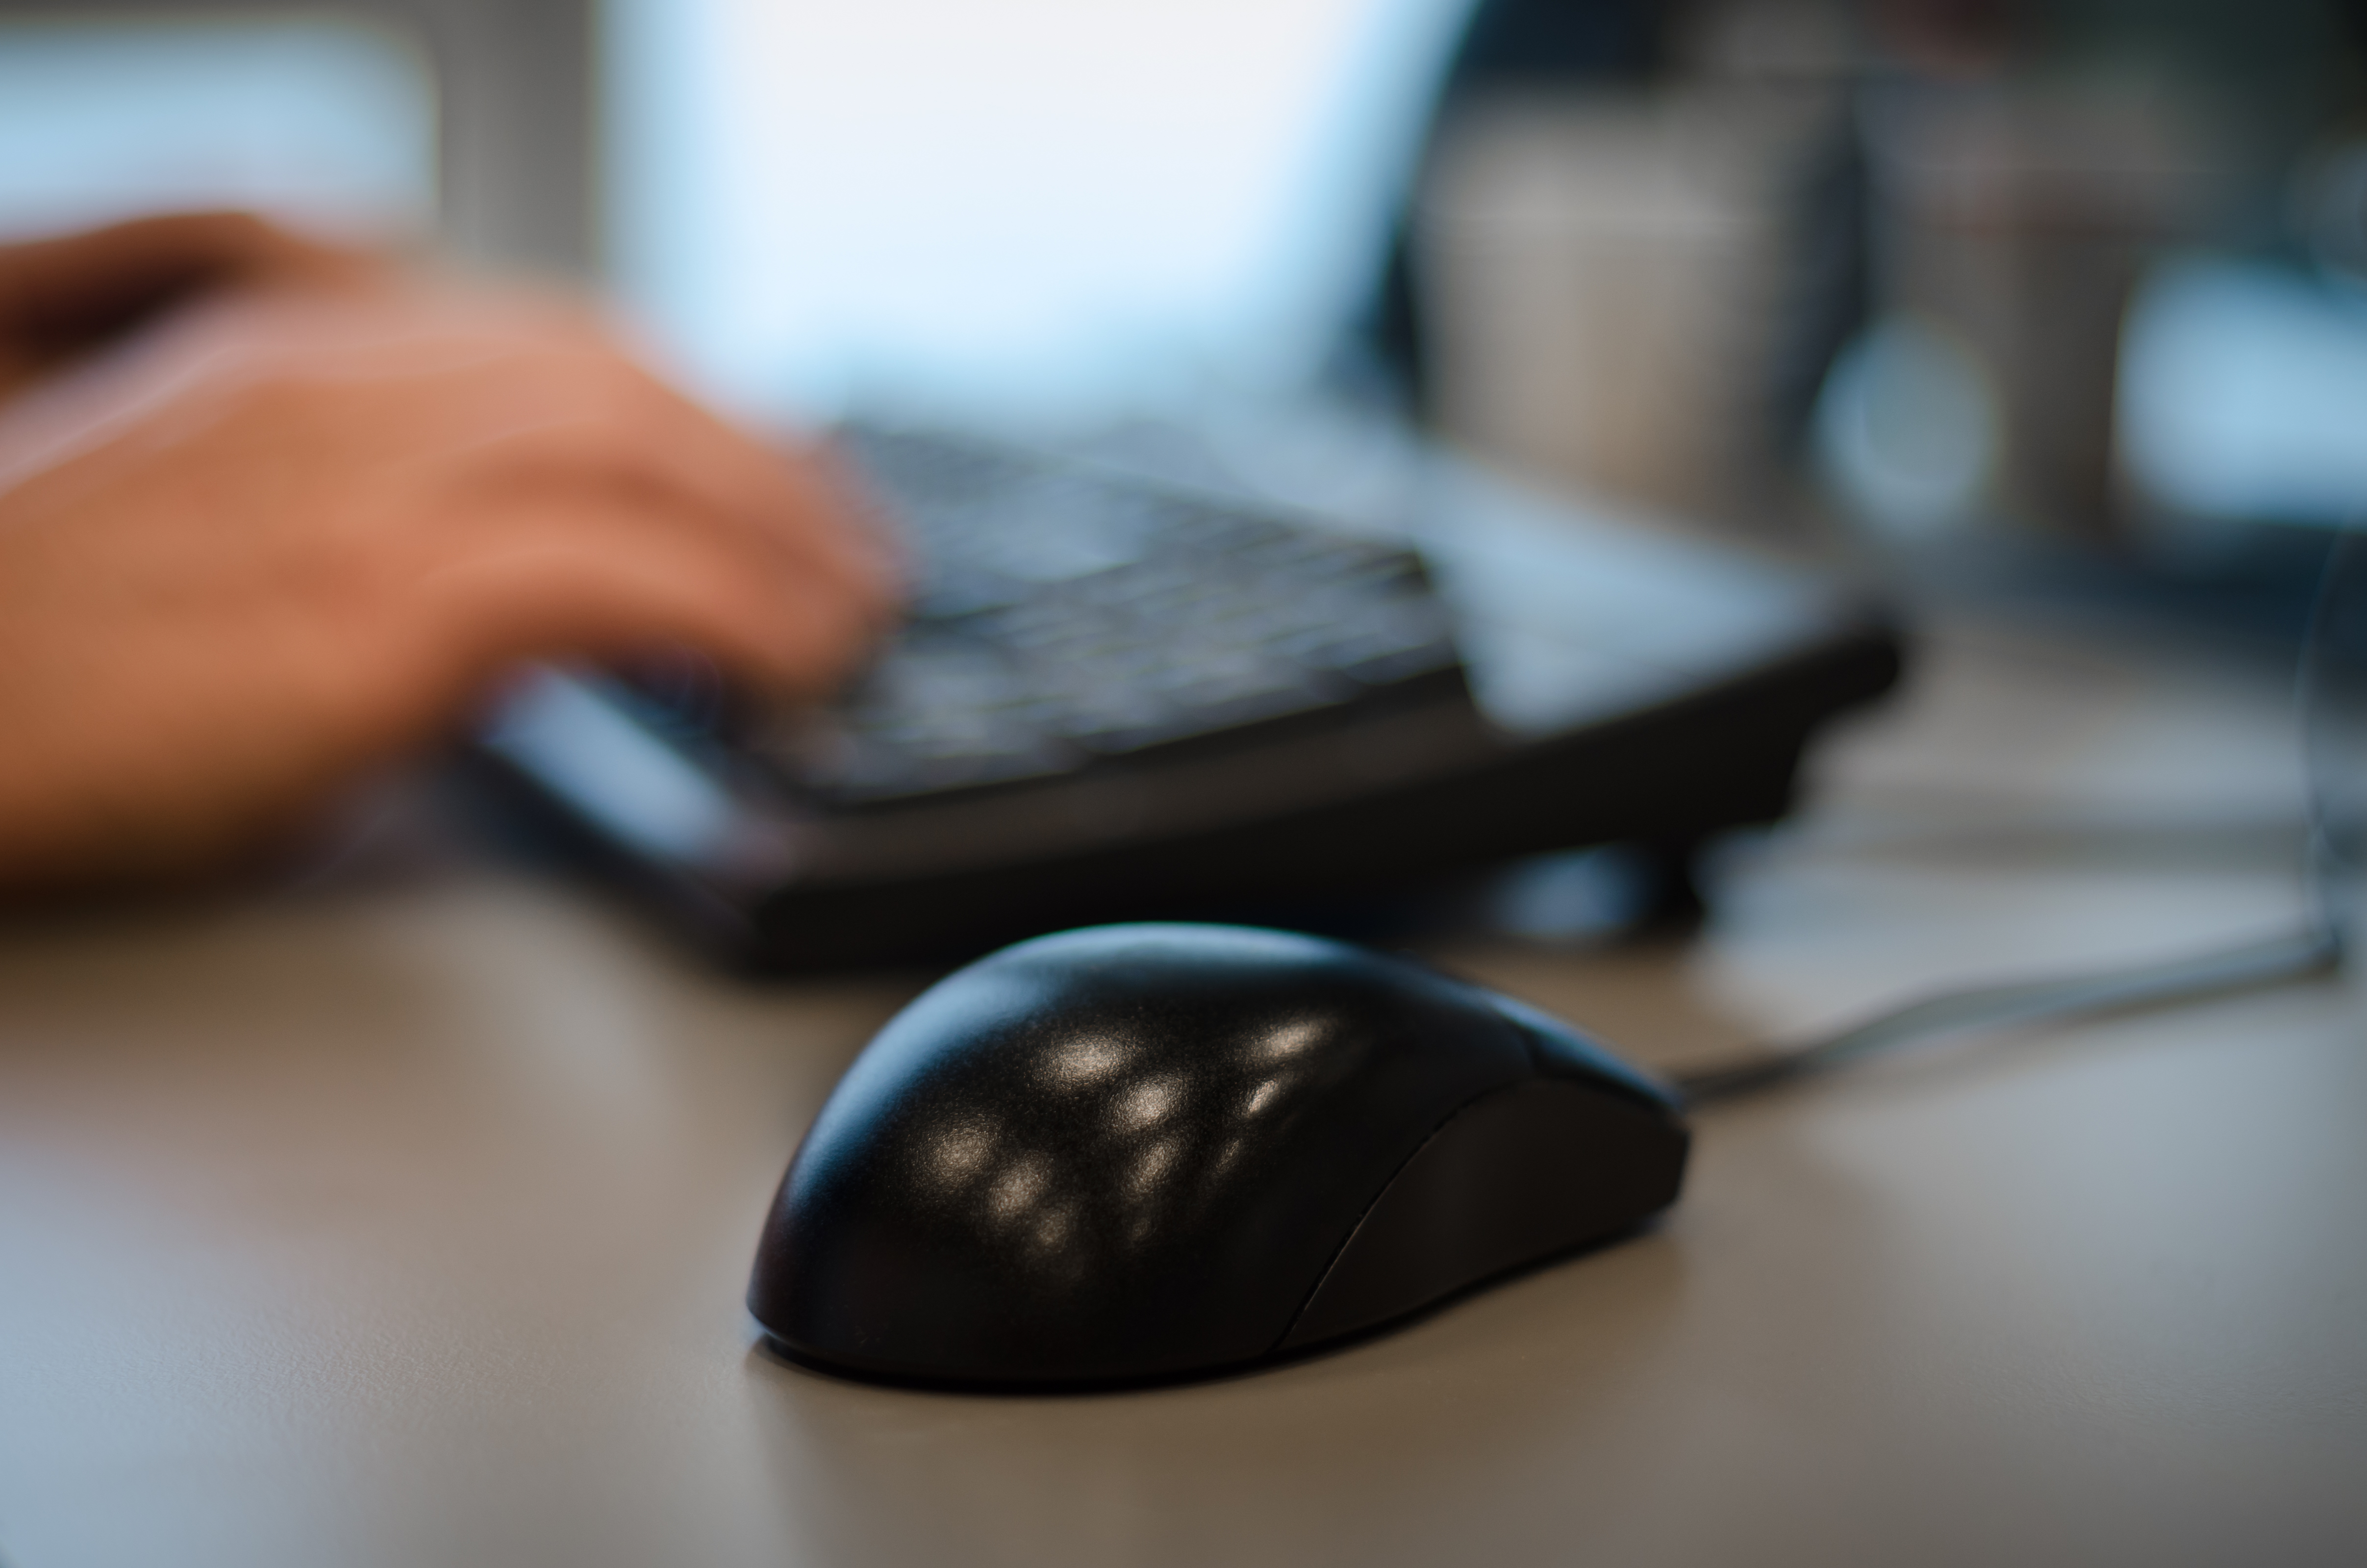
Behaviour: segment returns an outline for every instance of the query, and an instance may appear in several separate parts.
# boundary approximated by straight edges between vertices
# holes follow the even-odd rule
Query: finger
[[[908,597],[912,564],[892,513],[877,496],[855,462],[832,442],[803,440],[791,435],[759,443],[788,463],[798,483],[815,496],[839,522],[838,540],[855,556],[861,570],[880,587],[890,616]]]
[[[619,353],[595,329],[538,355],[531,340],[520,347],[506,376],[482,362],[433,371],[415,390],[457,440],[470,442],[481,472],[509,475],[606,476],[617,483],[669,490],[695,507],[743,527],[805,574],[821,576],[881,620],[898,599],[899,574],[844,482],[803,455],[776,450],[714,415]],[[451,378],[450,388],[430,384],[439,375]]]
[[[866,503],[845,475],[832,472],[805,453],[769,447],[661,384],[655,384],[658,403],[650,429],[651,450],[664,478],[686,493],[746,517],[809,571],[826,575],[883,621],[900,597],[900,572],[865,515]]]
[[[375,385],[354,383],[354,361],[334,366],[341,395],[332,400],[282,388],[261,414],[279,435],[321,423],[323,434],[306,445],[319,455],[348,455],[337,443],[358,429],[384,447],[377,460],[406,471],[412,485],[452,486],[482,502],[604,490],[629,498],[649,513],[716,536],[716,545],[747,555],[750,568],[818,584],[874,626],[884,622],[895,598],[893,574],[846,497],[810,468],[768,449],[602,348],[583,355],[538,353],[531,347],[492,358],[379,375]],[[382,509],[380,517],[434,534],[458,527],[482,509],[401,506]],[[353,419],[356,396],[376,401],[368,418]]]
[[[528,451],[539,441],[552,466],[625,472],[665,485],[701,505],[762,529],[811,571],[822,572],[884,618],[900,597],[901,562],[869,519],[852,473],[787,444],[769,444],[697,403],[627,353],[610,325],[573,301],[526,291],[475,292],[457,296],[416,295],[415,336],[395,331],[354,347],[373,354],[381,374],[453,377],[454,387],[416,387],[459,439],[472,438],[489,458],[513,437]],[[319,363],[318,338],[300,345],[309,360]]]
[[[312,553],[306,538],[358,548],[369,572],[397,581],[486,545],[488,520],[576,511],[676,535],[785,602],[814,601],[796,623],[828,628],[833,647],[859,647],[884,621],[885,597],[872,562],[831,540],[847,526],[834,515],[792,517],[803,534],[769,513],[812,505],[788,483],[768,491],[767,476],[715,475],[726,461],[744,460],[753,444],[733,434],[718,445],[708,417],[589,341],[554,351],[552,324],[528,326],[504,313],[495,327],[456,324],[448,312],[391,305],[360,312],[333,312],[332,332],[310,333],[273,310],[256,339],[234,335],[217,354],[191,351],[165,410],[134,398],[144,440],[210,454],[209,473],[244,463],[277,489],[313,495],[312,502],[264,508],[256,526],[277,517],[295,560]],[[278,327],[300,353],[284,361]],[[755,449],[766,468],[788,465]]]
[[[749,573],[743,561],[689,530],[655,525],[644,507],[588,504],[512,509],[478,528],[466,546],[421,574],[403,613],[417,675],[410,682],[432,710],[464,700],[521,659],[575,657],[612,662],[683,644],[699,647],[740,676],[784,692],[818,696],[844,676],[860,650],[864,626],[844,599],[810,583],[764,580]]]
[[[486,482],[515,484],[603,485],[680,513],[686,523],[731,535],[739,548],[772,562],[776,571],[825,586],[872,625],[884,624],[898,595],[882,553],[869,543],[852,504],[797,464],[719,424],[688,403],[659,399],[632,411],[604,410],[583,418],[517,432],[482,453]]]
[[[785,432],[772,437],[769,444],[801,463],[814,483],[837,497],[844,511],[854,519],[858,543],[890,585],[896,600],[903,600],[914,570],[910,545],[894,513],[876,496],[857,462],[835,438],[812,439]]]
[[[403,490],[381,485],[369,549],[396,575],[425,576],[459,560],[570,534],[589,548],[695,557],[739,591],[762,595],[774,609],[767,621],[787,627],[771,634],[796,665],[812,665],[817,657],[798,646],[808,627],[825,648],[853,652],[869,642],[884,626],[883,602],[875,584],[810,552],[791,549],[778,535],[717,500],[708,487],[680,482],[614,433],[582,426],[530,432],[500,443],[505,449],[458,481],[432,462],[416,467]],[[783,672],[760,668],[757,673],[777,681]],[[790,684],[808,684],[793,666]]]
[[[699,406],[624,356],[587,312],[528,295],[446,297],[410,292],[358,307],[319,301],[251,301],[210,309],[147,355],[150,380],[169,380],[176,365],[197,422],[211,426],[239,415],[241,400],[255,402],[282,447],[300,447],[319,460],[461,463],[493,484],[594,481],[670,490],[713,520],[739,528],[799,574],[821,578],[881,624],[898,598],[898,573],[841,482],[811,460],[774,450]]]

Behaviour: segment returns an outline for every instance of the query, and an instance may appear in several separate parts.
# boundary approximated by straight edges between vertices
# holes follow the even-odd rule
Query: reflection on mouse
[[[794,1157],[764,1231],[748,1305],[791,1357],[848,1375],[957,1385],[1080,1386],[1231,1372],[1373,1329],[1508,1270],[1632,1230],[1676,1199],[1690,1140],[1671,1093],[1539,1011],[1400,960],[1299,934],[1220,926],[1132,925],[1075,930],[1015,945],[952,974],[909,1005],[867,1045],[827,1102]]]

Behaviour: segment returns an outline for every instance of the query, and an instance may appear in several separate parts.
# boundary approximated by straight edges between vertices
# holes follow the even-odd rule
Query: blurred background
[[[1841,544],[1961,578],[2034,557],[2178,585],[2203,612],[2291,621],[2323,540],[2367,498],[2367,6],[2311,0],[361,0],[289,6],[176,0],[0,1],[0,233],[29,235],[146,210],[246,205],[329,232],[439,247],[476,264],[560,272],[607,286],[681,375],[747,415],[812,422],[860,408],[1047,431],[1322,395],[1399,415],[1548,484],[1813,549]]]

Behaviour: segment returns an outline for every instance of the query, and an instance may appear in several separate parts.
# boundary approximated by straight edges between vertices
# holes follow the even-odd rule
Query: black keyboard
[[[1463,687],[1450,621],[1417,554],[1067,464],[935,436],[861,429],[845,443],[905,538],[917,570],[908,621],[844,703],[820,714],[783,714],[740,729],[734,738],[800,798],[853,808],[1048,778],[1197,742],[1254,743],[1280,728],[1333,722]]]
[[[843,701],[821,713],[747,711],[708,683],[545,669],[521,683],[473,748],[477,774],[521,827],[549,831],[712,947],[739,961],[782,969],[955,960],[1036,932],[1116,918],[1234,918],[1313,922],[1362,899],[1537,851],[1624,840],[1679,867],[1710,835],[1787,812],[1802,746],[1818,726],[1888,688],[1900,665],[1896,631],[1842,588],[1801,572],[1523,496],[1444,458],[1423,459],[1421,551],[1263,506],[963,439],[873,429],[848,432],[846,443],[910,541],[919,572],[911,619]]]

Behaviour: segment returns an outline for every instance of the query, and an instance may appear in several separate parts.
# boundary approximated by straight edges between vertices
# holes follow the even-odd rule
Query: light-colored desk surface
[[[879,981],[745,986],[706,975],[615,909],[514,873],[469,870],[0,932],[0,1559],[12,1568],[712,1564],[2347,1563],[2367,1562],[2367,1016],[2357,983],[2303,986],[1899,1060],[1704,1117],[1688,1196],[1659,1233],[1517,1281],[1353,1351],[1232,1382],[1123,1395],[1020,1400],[878,1391],[792,1370],[763,1354],[739,1303],[759,1218],[797,1137],[842,1066],[910,987]],[[1648,1060],[1840,1017],[1930,983],[2136,956],[2289,921],[2294,768],[2275,677],[1963,628],[1941,640],[1913,701],[1820,757],[1819,805],[1801,825],[1731,857],[1719,922],[1690,947],[1594,953],[1492,940],[1450,950],[1453,962],[1580,1018]]]

